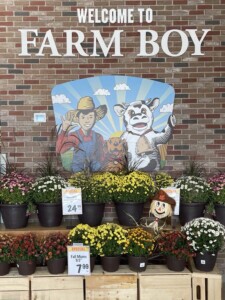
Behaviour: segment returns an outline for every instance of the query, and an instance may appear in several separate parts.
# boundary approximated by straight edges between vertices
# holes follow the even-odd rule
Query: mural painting
[[[136,169],[149,172],[156,171],[165,166],[165,160],[167,145],[172,136],[174,126],[176,121],[173,112],[173,108],[175,95],[173,87],[171,85],[152,80],[128,76],[97,76],[73,81],[61,84],[54,87],[52,91],[52,99],[54,110],[56,124],[58,132],[56,147],[57,152],[61,155],[63,165],[68,171],[77,172],[89,168],[93,171],[110,171],[117,172],[126,166],[129,169]]]

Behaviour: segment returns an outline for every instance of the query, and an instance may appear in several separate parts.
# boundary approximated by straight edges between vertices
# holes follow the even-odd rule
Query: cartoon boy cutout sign
[[[71,170],[74,172],[78,172],[83,170],[87,167],[90,167],[92,171],[98,171],[101,169],[104,158],[104,150],[103,152],[104,140],[102,135],[96,132],[92,129],[97,121],[101,120],[105,116],[107,112],[107,105],[101,105],[96,108],[92,98],[88,96],[80,98],[80,99],[77,105],[77,109],[69,111],[62,120],[62,130],[59,135],[56,144],[56,149],[57,153],[63,153],[67,151],[72,148],[74,149],[73,161],[72,163]],[[70,132],[75,126],[80,126],[79,129],[70,133]]]

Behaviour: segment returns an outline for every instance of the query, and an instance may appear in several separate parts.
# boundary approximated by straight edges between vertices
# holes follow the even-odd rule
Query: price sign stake
[[[72,245],[74,246],[69,246],[67,247],[68,263],[68,275],[90,275],[90,250],[89,246],[76,246]]]
[[[82,214],[82,197],[81,188],[69,187],[62,189],[62,199],[63,215],[75,215]]]

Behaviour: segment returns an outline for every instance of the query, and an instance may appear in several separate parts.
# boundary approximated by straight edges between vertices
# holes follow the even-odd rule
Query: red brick
[[[3,26],[8,27],[13,26],[13,22],[6,22],[2,21],[1,23],[0,21],[0,26]]]
[[[12,152],[14,153],[8,153],[13,157],[24,157],[24,153]]]
[[[3,74],[2,76],[0,73],[0,79],[12,79],[16,76],[12,75],[7,75]]]
[[[214,144],[218,144],[223,145],[224,144],[224,140],[214,140]]]
[[[0,11],[0,16],[13,16],[13,12],[11,11]]]
[[[24,114],[24,112],[22,111],[9,111],[9,116],[23,116]]]
[[[212,5],[202,4],[201,4],[196,7],[199,9],[206,9],[204,10],[208,9],[212,9]]]
[[[214,124],[206,124],[205,128],[206,127],[208,129],[220,128],[220,125]]]
[[[11,147],[24,147],[25,143],[24,145],[24,142],[10,142],[9,145]]]
[[[220,118],[220,114],[206,114],[206,117],[209,118],[215,118],[219,119]]]
[[[18,95],[23,94],[23,90],[10,90],[8,93],[11,95]]]
[[[22,19],[26,22],[27,21],[34,22],[38,21],[38,17],[32,16],[30,17],[25,17]]]
[[[222,147],[219,145],[206,145],[206,149],[219,149]]]
[[[36,6],[24,6],[23,9],[25,11],[38,11],[38,7]]]
[[[192,119],[196,119],[205,118],[205,115],[203,114],[191,114],[190,117]]]
[[[44,5],[42,6],[46,5],[46,1],[30,1],[30,5],[39,5],[37,6]]]

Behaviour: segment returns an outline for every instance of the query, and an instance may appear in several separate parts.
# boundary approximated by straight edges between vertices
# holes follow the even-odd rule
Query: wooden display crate
[[[104,272],[101,266],[95,266],[94,271],[91,276],[85,276],[86,294],[86,300],[129,300],[137,300],[138,296],[137,285],[137,274],[129,270],[128,266],[121,265],[118,271],[112,273]]]
[[[69,276],[66,271],[64,274],[54,275],[50,274],[47,269],[48,268],[37,268],[37,271],[32,275],[31,280],[31,300],[56,300],[69,299],[84,300],[84,288],[83,290],[84,282],[84,278],[81,276]]]
[[[219,271],[217,267],[215,267],[213,271],[209,272],[202,272],[196,269],[193,264],[191,264],[192,276],[192,288],[193,300],[221,300],[222,298],[222,276]]]
[[[191,281],[191,275],[190,271],[186,269],[181,272],[176,272],[168,270],[167,266],[161,265],[149,265],[146,271],[138,274],[139,280],[139,300],[160,300],[164,299],[171,300],[192,300]]]
[[[9,274],[5,275],[6,276],[1,276],[0,281],[0,300],[29,300],[30,291],[29,290],[29,281],[30,283],[29,277],[24,277],[18,274],[18,270],[16,268],[12,268]]]

